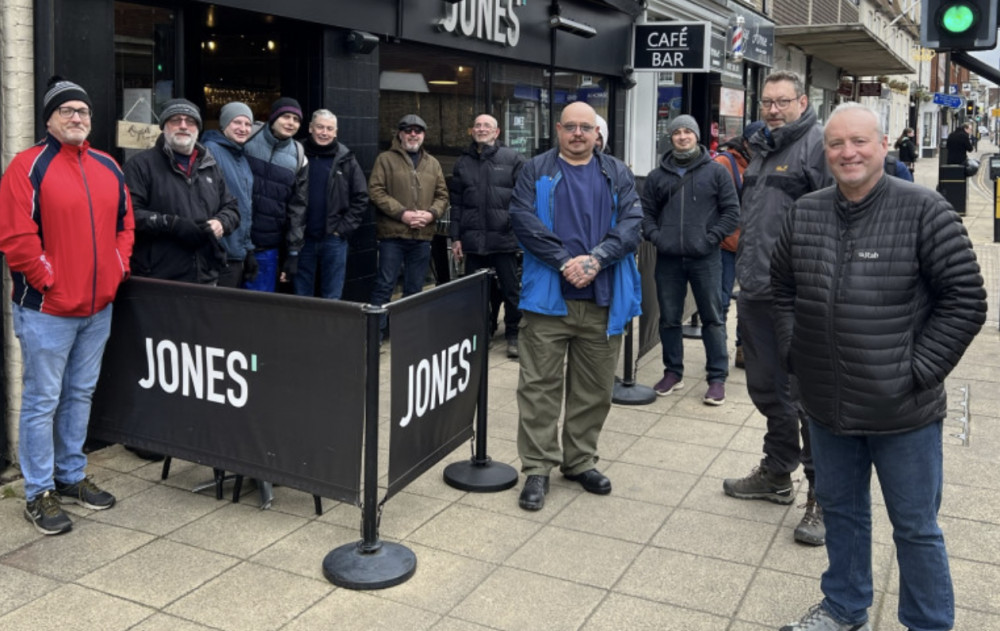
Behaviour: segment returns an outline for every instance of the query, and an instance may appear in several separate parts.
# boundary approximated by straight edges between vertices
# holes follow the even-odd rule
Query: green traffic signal
[[[965,33],[974,27],[977,21],[977,16],[972,5],[965,2],[957,2],[944,9],[941,13],[939,18],[940,24],[944,31],[951,34],[958,35]]]

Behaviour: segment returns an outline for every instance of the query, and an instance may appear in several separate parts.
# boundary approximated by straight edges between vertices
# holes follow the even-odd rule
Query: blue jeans
[[[658,255],[655,267],[655,279],[660,312],[659,329],[665,370],[680,376],[684,375],[682,321],[684,304],[689,282],[701,322],[701,332],[706,354],[707,382],[725,382],[728,375],[728,356],[725,327],[720,312],[721,258],[717,250],[710,255],[700,258],[677,257]]]
[[[429,267],[431,245],[430,241],[411,239],[386,239],[379,242],[378,277],[370,298],[371,305],[383,305],[389,302],[401,270],[403,271],[403,298],[421,292]],[[384,331],[386,327],[386,320],[383,315],[380,328]]]
[[[297,272],[294,278],[294,287],[297,295],[312,297],[316,295],[316,275],[320,276],[320,298],[340,300],[343,291],[348,250],[348,241],[336,235],[328,235],[319,240],[307,236],[299,256]]]
[[[893,531],[900,574],[898,617],[902,624],[913,631],[944,631],[952,628],[954,621],[954,598],[948,560],[942,533],[937,522],[943,487],[942,458],[942,422],[938,421],[912,431],[897,434],[852,436],[836,435],[814,421],[809,421],[816,478],[816,501],[823,507],[829,565],[822,578],[823,607],[840,622],[857,624],[865,621],[873,599],[870,482],[872,466],[876,469]]]
[[[277,283],[278,273],[278,255],[279,253],[277,249],[262,250],[255,251],[254,256],[258,263],[258,273],[256,278],[252,281],[243,283],[244,288],[257,291],[271,292],[275,292]]]
[[[19,457],[25,484],[25,496],[30,501],[45,491],[53,489],[55,479],[64,484],[75,484],[84,478],[87,459],[83,451],[91,409],[92,396],[98,380],[105,345],[110,333],[112,305],[89,317],[61,317],[23,308],[15,304],[13,308],[13,326],[21,346],[23,366],[23,388],[19,426]]]
[[[722,266],[721,279],[721,290],[720,294],[721,318],[724,324],[727,320],[735,281],[735,269],[736,253],[731,251],[725,250],[720,248],[720,253]],[[741,346],[742,342],[738,328],[737,326],[735,346]]]

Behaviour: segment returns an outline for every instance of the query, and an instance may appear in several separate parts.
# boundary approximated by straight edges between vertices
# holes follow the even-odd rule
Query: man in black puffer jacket
[[[514,150],[500,145],[497,139],[500,132],[496,118],[485,113],[475,119],[472,132],[474,140],[455,164],[450,184],[451,222],[450,232],[453,255],[457,260],[466,259],[465,270],[466,274],[490,267],[495,268],[504,304],[507,353],[509,358],[518,358],[518,328],[521,316],[518,306],[520,286],[517,258],[518,245],[509,216],[508,209],[515,182],[525,158]],[[491,320],[494,330],[498,324],[499,300],[491,297]]]
[[[943,490],[942,427],[947,410],[944,382],[984,323],[986,307],[983,279],[965,228],[947,201],[935,192],[884,174],[882,165],[889,146],[876,112],[855,103],[846,103],[833,112],[824,130],[827,163],[838,185],[801,197],[786,217],[772,256],[770,270],[779,358],[800,383],[800,399],[810,430],[817,500],[824,510],[829,566],[820,584],[826,598],[798,623],[782,628],[788,631],[820,629],[867,629],[867,609],[872,605],[871,468],[875,466],[892,527],[899,568],[899,621],[908,629],[947,630],[954,626],[954,600],[946,552],[937,516]]]

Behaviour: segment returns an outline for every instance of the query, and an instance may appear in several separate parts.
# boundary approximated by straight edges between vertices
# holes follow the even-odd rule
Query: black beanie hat
[[[89,108],[93,108],[91,100],[85,90],[79,85],[73,82],[66,80],[59,76],[52,76],[49,81],[46,92],[43,98],[43,116],[45,121],[49,120],[54,112],[61,106],[68,101],[77,100],[84,102]]]
[[[300,122],[303,118],[302,110],[300,105],[296,99],[289,97],[281,97],[272,104],[271,112],[268,119],[268,124],[271,125],[278,118],[284,114],[289,113],[299,116]]]
[[[200,111],[194,103],[184,98],[177,98],[169,100],[165,103],[159,117],[159,125],[162,130],[167,122],[171,117],[178,115],[185,115],[195,120],[200,131],[203,124]]]

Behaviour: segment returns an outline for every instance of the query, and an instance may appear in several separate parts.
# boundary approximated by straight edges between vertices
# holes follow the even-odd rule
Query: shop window
[[[115,52],[115,79],[116,99],[122,119],[131,122],[152,124],[157,122],[155,115],[165,102],[176,94],[175,78],[178,55],[176,48],[176,15],[169,9],[124,2],[115,2],[114,12],[115,20],[114,46]]]
[[[667,128],[671,120],[682,114],[683,100],[683,88],[680,76],[673,73],[658,73],[656,132],[657,138],[657,156],[662,155],[672,146],[667,133]]]

